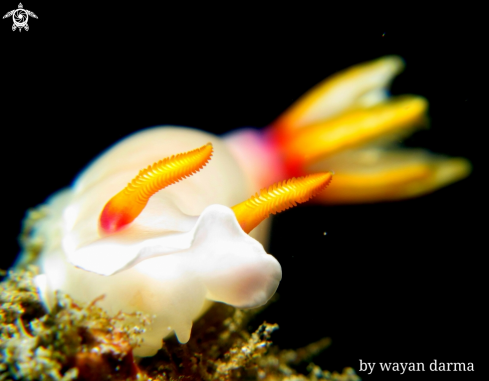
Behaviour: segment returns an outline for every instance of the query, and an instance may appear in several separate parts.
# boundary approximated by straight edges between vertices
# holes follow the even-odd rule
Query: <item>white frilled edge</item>
[[[109,276],[134,268],[152,278],[161,280],[174,279],[175,285],[181,284],[182,291],[188,279],[199,278],[202,293],[210,300],[222,302],[241,308],[257,307],[266,303],[276,290],[281,279],[281,266],[274,257],[266,253],[262,245],[243,231],[239,225],[233,212],[230,208],[220,205],[211,205],[197,218],[180,214],[180,226],[193,226],[189,232],[169,232],[156,237],[142,240],[140,234],[136,235],[131,231],[127,230],[101,238],[94,242],[77,249],[69,248],[69,239],[64,241],[64,250],[70,263],[77,267],[100,275]],[[178,209],[174,208],[172,216],[175,220]]]

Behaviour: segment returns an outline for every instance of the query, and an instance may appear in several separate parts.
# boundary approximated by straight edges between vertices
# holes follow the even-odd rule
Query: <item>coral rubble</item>
[[[15,268],[9,271],[0,286],[1,307],[0,312],[0,380],[36,380],[57,381],[80,380],[252,380],[313,380],[356,381],[360,379],[350,367],[340,374],[327,372],[310,362],[312,357],[327,347],[330,342],[327,338],[300,349],[279,350],[270,340],[272,332],[278,329],[278,325],[264,322],[252,333],[247,332],[250,319],[256,316],[258,310],[239,310],[227,305],[217,303],[193,325],[191,340],[182,346],[174,337],[165,340],[163,347],[155,356],[141,359],[135,358],[131,352],[141,341],[140,335],[151,318],[139,313],[130,315],[121,313],[111,317],[97,305],[98,299],[85,306],[74,301],[67,295],[58,294],[56,306],[50,311],[46,311],[36,289],[34,278],[39,270],[32,263],[43,244],[30,234],[36,220],[44,217],[48,211],[42,207],[28,213],[21,238],[23,253]],[[295,367],[307,363],[307,375],[299,374]]]

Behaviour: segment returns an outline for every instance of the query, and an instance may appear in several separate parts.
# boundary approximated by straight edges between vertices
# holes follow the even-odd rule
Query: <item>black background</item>
[[[487,280],[482,262],[488,251],[484,244],[487,208],[481,197],[487,121],[482,119],[482,98],[474,93],[487,78],[483,68],[482,54],[486,39],[476,18],[479,11],[466,7],[430,14],[409,5],[402,8],[356,9],[353,3],[338,11],[327,4],[288,7],[284,4],[262,6],[240,5],[184,4],[180,6],[149,2],[109,6],[54,2],[48,6],[32,1],[22,3],[40,18],[29,20],[30,31],[11,32],[11,18],[0,21],[1,56],[2,194],[3,205],[2,240],[2,268],[7,268],[18,251],[16,239],[25,210],[44,201],[51,193],[70,184],[76,174],[99,153],[124,136],[146,127],[168,124],[190,126],[219,134],[243,126],[266,126],[304,92],[334,71],[391,53],[404,57],[408,68],[394,82],[392,94],[412,93],[424,96],[430,101],[431,130],[419,132],[407,140],[405,145],[425,147],[435,152],[470,158],[475,170],[469,178],[423,198],[394,203],[332,207],[304,206],[287,212],[274,219],[270,251],[281,261],[284,277],[279,289],[280,299],[259,317],[281,325],[273,340],[282,348],[302,346],[328,335],[334,344],[313,361],[324,368],[339,371],[347,365],[358,369],[359,359],[370,362],[474,362],[476,373],[380,373],[378,366],[371,377],[360,371],[363,379],[404,379],[485,378],[485,364],[477,347],[486,341],[487,333],[483,308],[487,303]],[[2,2],[2,15],[17,7],[17,2]]]

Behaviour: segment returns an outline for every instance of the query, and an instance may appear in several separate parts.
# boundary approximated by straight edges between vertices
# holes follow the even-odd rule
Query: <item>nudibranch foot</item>
[[[10,272],[0,283],[1,296],[0,315],[2,319],[0,345],[3,351],[0,361],[2,369],[0,373],[3,379],[40,380],[146,380],[177,379],[201,380],[205,369],[204,379],[256,379],[258,374],[266,374],[268,378],[283,379],[292,376],[307,379],[295,370],[294,358],[314,355],[328,346],[331,341],[326,338],[294,351],[290,349],[267,351],[272,346],[271,335],[279,326],[264,322],[253,332],[249,332],[250,320],[258,315],[261,308],[241,310],[222,303],[216,303],[193,325],[191,337],[184,347],[173,337],[165,339],[163,353],[155,358],[141,361],[134,358],[134,351],[151,319],[143,314],[109,314],[99,307],[101,300],[83,304],[65,295],[59,294],[54,308],[47,313],[42,307],[32,280],[36,272],[32,265],[28,269],[17,269]],[[350,369],[339,377],[344,381],[358,381]],[[161,340],[150,340],[154,345],[154,351],[161,346]],[[25,241],[30,247],[34,243]],[[316,368],[314,375],[319,374]]]

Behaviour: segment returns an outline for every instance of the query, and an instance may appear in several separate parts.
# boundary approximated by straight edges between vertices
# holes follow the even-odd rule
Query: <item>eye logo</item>
[[[19,3],[18,8],[9,12],[3,16],[3,19],[8,18],[6,17],[12,16],[13,21],[12,30],[14,31],[19,28],[19,33],[23,28],[27,31],[30,29],[27,23],[29,16],[33,17],[37,19],[38,17],[32,12],[28,10],[24,9],[22,3]]]

